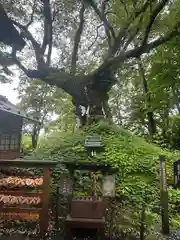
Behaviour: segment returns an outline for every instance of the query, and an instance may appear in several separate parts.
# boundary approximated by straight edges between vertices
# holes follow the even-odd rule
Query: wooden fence
[[[50,169],[56,166],[57,162],[53,161],[38,160],[23,160],[4,160],[0,161],[0,169],[6,168],[6,169],[14,167],[19,169],[20,168],[26,169],[27,168],[39,168],[43,169],[43,176],[34,178],[34,175],[28,176],[26,173],[26,176],[18,176],[5,176],[2,174],[0,178],[0,216],[1,220],[30,220],[39,221],[40,233],[40,237],[44,236],[48,229],[48,202],[49,196],[50,174]]]

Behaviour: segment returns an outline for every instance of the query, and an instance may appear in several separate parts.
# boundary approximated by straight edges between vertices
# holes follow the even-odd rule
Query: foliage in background
[[[37,145],[37,142],[40,134],[40,130],[45,130],[43,131],[48,132],[56,129],[63,130],[67,129],[71,127],[72,129],[75,123],[75,119],[73,111],[72,103],[66,94],[59,89],[53,88],[39,80],[35,79],[30,82],[26,78],[22,77],[20,83],[17,89],[19,94],[19,98],[20,102],[18,104],[19,107],[24,110],[29,117],[38,120],[39,124],[37,122],[29,121],[25,121],[24,126],[23,132],[27,134],[32,137],[32,145],[34,149]],[[72,115],[69,117],[70,113]]]
[[[174,149],[179,149],[178,140],[179,131],[178,126],[178,121],[180,110],[179,88],[180,89],[179,69],[180,64],[179,59],[179,37],[177,37],[152,52],[150,56],[146,56],[141,59],[148,88],[148,92],[144,95],[143,90],[144,85],[142,77],[138,69],[137,61],[130,62],[122,68],[118,76],[119,81],[117,85],[110,94],[111,103],[111,107],[113,111],[113,115],[115,122],[141,136],[148,138],[149,136],[148,129],[147,106],[147,97],[150,97],[150,102],[151,110],[153,113],[156,126],[156,132],[151,140],[163,147]]]
[[[32,140],[30,136],[28,135],[23,135],[22,138],[22,143],[23,153],[26,155],[31,154],[33,150],[32,144]]]

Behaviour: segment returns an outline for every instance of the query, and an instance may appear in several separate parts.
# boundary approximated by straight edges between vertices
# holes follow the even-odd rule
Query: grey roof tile
[[[4,96],[0,95],[0,111],[2,111],[9,112],[9,113],[17,115],[23,118],[38,122],[38,120],[32,118],[28,116],[29,115],[24,112],[26,111],[24,111],[13,104]]]

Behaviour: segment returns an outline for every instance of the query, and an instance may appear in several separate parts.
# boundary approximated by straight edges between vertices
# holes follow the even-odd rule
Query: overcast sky
[[[9,100],[10,101],[14,104],[16,104],[18,101],[17,97],[18,97],[17,91],[14,90],[14,88],[16,88],[18,84],[18,79],[14,79],[14,81],[10,84],[0,84],[0,95],[6,96]]]
[[[19,101],[18,98],[18,92],[14,89],[17,88],[19,83],[19,79],[20,73],[18,69],[12,66],[12,67],[8,68],[13,72],[13,76],[10,79],[13,81],[9,84],[4,84],[0,83],[0,95],[2,95],[8,98],[8,100],[14,104],[15,104]]]

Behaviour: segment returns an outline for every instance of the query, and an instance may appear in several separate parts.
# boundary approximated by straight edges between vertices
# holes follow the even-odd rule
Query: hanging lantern
[[[102,188],[103,196],[106,197],[115,197],[115,175],[105,175],[103,179],[103,184]]]
[[[104,144],[103,144],[101,139],[100,136],[87,136],[86,140],[85,141],[85,145],[84,145],[86,150],[93,156],[98,152],[102,152],[104,147]]]

